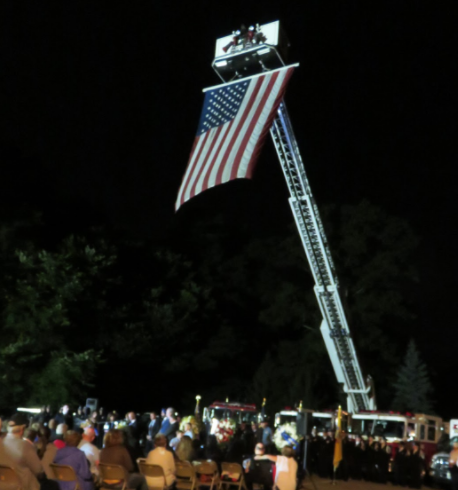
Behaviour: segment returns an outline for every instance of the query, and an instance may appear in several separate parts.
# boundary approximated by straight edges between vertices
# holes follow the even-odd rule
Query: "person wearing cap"
[[[42,477],[43,473],[43,469],[40,461],[34,446],[27,441],[23,439],[24,432],[27,421],[21,414],[17,414],[9,420],[7,427],[7,434],[3,441],[3,447],[5,455],[14,462],[13,466],[18,468],[24,488],[28,490],[37,490],[41,487],[37,479]]]

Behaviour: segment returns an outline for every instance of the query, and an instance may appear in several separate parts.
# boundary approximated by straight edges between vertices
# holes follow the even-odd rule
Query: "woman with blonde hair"
[[[179,442],[175,451],[176,457],[181,461],[187,461],[192,462],[195,458],[194,453],[194,449],[192,444],[192,440],[189,436],[184,435]]]

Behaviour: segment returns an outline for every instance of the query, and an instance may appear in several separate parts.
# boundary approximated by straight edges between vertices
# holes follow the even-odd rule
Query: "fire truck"
[[[451,474],[449,464],[449,456],[454,444],[458,442],[458,419],[451,419],[449,425],[448,423],[444,424],[444,434],[448,426],[449,434],[448,432],[449,437],[443,436],[443,443],[439,445],[438,450],[432,457],[429,468],[430,478],[437,488],[444,485],[451,485]]]
[[[338,382],[347,396],[347,411],[346,424],[349,431],[385,435],[393,447],[402,439],[415,439],[419,441],[427,460],[431,457],[440,436],[441,418],[423,414],[399,414],[392,412],[378,412],[371,376],[364,377],[359,362],[342,301],[339,283],[327,238],[306,172],[286,106],[282,100],[270,131],[290,196],[289,202],[297,228],[315,283],[314,290],[322,315],[321,332]],[[256,26],[255,32],[262,33],[257,42],[240,41],[241,32],[226,36],[217,40],[213,68],[224,83],[254,75],[286,66],[283,60],[285,52],[279,22]],[[324,419],[333,426],[334,414],[313,417],[320,424]],[[298,411],[293,414],[279,413],[279,417],[297,417]],[[224,410],[224,404],[214,405],[213,410]],[[318,413],[308,410],[307,413]]]
[[[258,422],[261,416],[255,404],[248,404],[236,402],[226,402],[216,401],[203,409],[203,422],[206,424],[211,424],[214,419],[220,420],[231,419],[239,424],[243,422],[249,423],[254,422]]]

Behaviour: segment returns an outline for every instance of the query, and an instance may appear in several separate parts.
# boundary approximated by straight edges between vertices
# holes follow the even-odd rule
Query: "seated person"
[[[155,438],[155,449],[150,451],[146,459],[146,463],[161,466],[164,472],[167,488],[173,485],[176,479],[175,473],[176,471],[173,453],[166,449],[167,443],[167,438],[162,434],[158,434]],[[147,477],[147,483],[149,487],[162,487],[162,478]]]
[[[21,414],[15,414],[9,421],[7,427],[8,432],[1,442],[0,463],[6,465],[15,467],[24,489],[31,490],[38,490],[40,487],[38,480],[42,478],[43,468],[34,447],[30,442],[23,439],[25,428],[27,421]]]
[[[175,451],[183,436],[183,431],[177,429],[175,437],[171,439],[169,444],[173,451]]]
[[[81,435],[75,431],[67,431],[65,435],[65,446],[58,450],[54,459],[54,464],[66,465],[71,466],[74,470],[78,479],[78,485],[81,490],[94,490],[94,485],[88,462],[84,453],[77,447],[81,440]],[[61,490],[72,490],[76,487],[74,482],[68,482],[58,481]]]
[[[131,457],[127,449],[124,444],[124,440],[123,431],[116,429],[111,429],[105,434],[104,441],[104,447],[100,452],[100,463],[118,465],[124,467],[124,468],[128,474],[128,488],[135,488],[141,490],[148,490],[144,476],[134,472],[134,465]],[[106,483],[110,485],[115,485],[120,482],[114,481],[107,481]]]
[[[245,472],[245,481],[249,490],[251,490],[254,483],[262,485],[265,490],[270,490],[273,485],[273,465],[271,461],[267,460],[257,460],[255,456],[261,456],[265,455],[265,447],[263,443],[259,442],[255,446],[255,455],[248,459],[244,460],[243,465]]]
[[[276,463],[275,487],[281,490],[296,490],[297,484],[297,472],[298,466],[294,457],[295,453],[291,446],[284,446],[281,451],[282,455],[281,456],[267,455],[256,455],[254,460],[259,460],[266,459]]]

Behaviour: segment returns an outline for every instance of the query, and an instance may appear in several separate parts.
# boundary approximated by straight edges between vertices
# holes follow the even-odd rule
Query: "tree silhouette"
[[[401,411],[411,411],[415,413],[431,413],[432,409],[431,397],[433,390],[429,377],[427,367],[420,357],[419,352],[414,341],[410,340],[407,350],[404,362],[399,371],[397,379],[394,384],[395,396],[393,403],[394,408]]]

